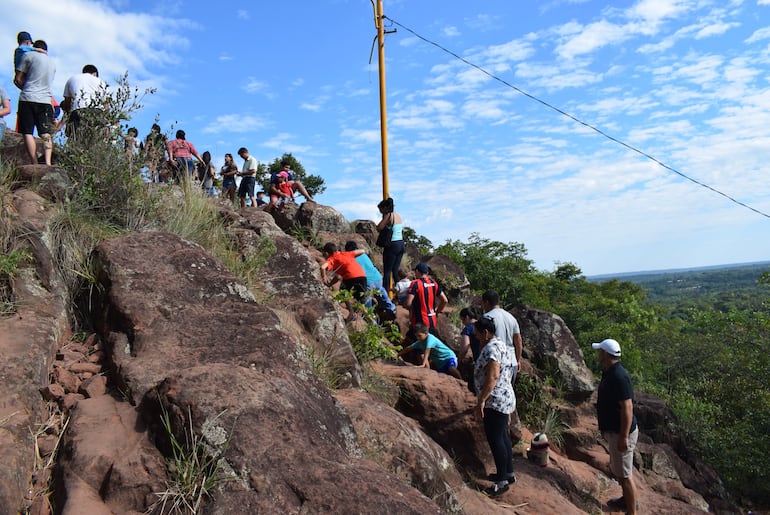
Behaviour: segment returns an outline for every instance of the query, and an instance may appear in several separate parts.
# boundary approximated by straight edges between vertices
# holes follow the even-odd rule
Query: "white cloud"
[[[365,143],[370,144],[380,142],[380,131],[378,130],[367,129],[363,130],[349,129],[344,129],[341,134],[341,139],[348,142]]]
[[[252,94],[264,92],[268,90],[269,86],[267,82],[259,80],[254,77],[248,77],[247,82],[242,89],[248,93]]]
[[[584,54],[591,53],[605,46],[620,43],[631,37],[632,33],[626,27],[609,22],[604,20],[584,26],[578,33],[574,34],[556,47],[555,51],[561,57],[567,59],[571,59]]]
[[[232,133],[250,133],[265,127],[269,124],[260,117],[240,114],[227,114],[219,116],[214,120],[206,125],[202,130],[203,133],[211,134]]]
[[[238,9],[236,13],[236,17],[241,20],[249,20],[250,18],[250,13],[246,10],[242,9]]]
[[[293,154],[297,154],[311,151],[311,146],[298,144],[291,141],[297,137],[288,133],[279,133],[262,142],[261,146],[279,151],[283,153],[288,152]]]
[[[764,27],[753,32],[751,36],[744,41],[747,43],[752,43],[766,39],[770,39],[770,27]],[[768,5],[770,5],[770,0],[766,0]]]
[[[460,36],[460,32],[456,27],[452,26],[448,26],[443,28],[442,33],[445,37],[456,37]]]
[[[54,85],[55,91],[61,91],[68,77],[79,72],[86,63],[93,63],[99,68],[101,76],[107,81],[128,71],[132,82],[149,80],[157,87],[166,85],[170,82],[165,78],[150,71],[151,67],[175,65],[174,57],[166,48],[185,48],[190,45],[184,31],[197,31],[200,26],[183,18],[166,18],[150,14],[118,13],[107,5],[86,0],[73,0],[62,2],[31,4],[18,0],[7,0],[3,5],[5,15],[0,18],[0,31],[4,34],[15,34],[21,26],[31,32],[33,37],[47,40],[50,53],[56,64],[57,72]],[[65,27],[77,27],[77,30],[64,30]]]
[[[695,36],[696,39],[702,39],[713,36],[722,34],[728,31],[731,28],[736,27],[740,24],[734,23],[714,23],[716,24],[711,24],[702,28]]]

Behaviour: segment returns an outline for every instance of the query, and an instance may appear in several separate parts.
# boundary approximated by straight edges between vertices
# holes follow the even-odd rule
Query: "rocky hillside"
[[[134,233],[106,240],[94,250],[94,269],[88,294],[74,299],[65,286],[50,235],[52,215],[67,186],[67,171],[41,165],[20,166],[17,180],[3,193],[1,228],[32,256],[16,272],[5,291],[16,310],[0,317],[0,350],[3,356],[0,411],[0,513],[120,514],[189,512],[212,513],[521,513],[598,513],[609,510],[604,502],[621,490],[608,476],[606,447],[599,438],[593,411],[594,380],[569,329],[558,316],[521,305],[515,312],[524,333],[525,371],[537,379],[546,367],[559,373],[568,399],[559,407],[569,427],[561,447],[552,449],[546,468],[526,460],[526,449],[536,428],[515,427],[517,483],[497,500],[488,499],[477,490],[494,467],[480,424],[472,415],[473,398],[463,381],[420,368],[379,362],[372,371],[360,366],[350,344],[346,314],[319,279],[317,249],[294,238],[299,226],[321,242],[354,240],[369,249],[374,234],[372,221],[348,222],[332,208],[310,203],[273,215],[249,208],[238,211],[216,201],[222,222],[243,253],[268,237],[276,248],[260,271],[259,288],[251,290],[202,247],[165,232]],[[639,394],[636,411],[642,433],[635,462],[643,513],[737,513],[712,470],[690,456],[670,411],[656,398]],[[210,477],[207,493],[183,498],[200,500],[199,506],[181,507],[186,478],[197,471]],[[333,390],[315,374],[319,358],[339,374]],[[2,145],[6,159],[19,150],[11,132]],[[460,334],[447,316],[440,327],[444,335]],[[403,326],[407,313],[400,308],[399,321]]]

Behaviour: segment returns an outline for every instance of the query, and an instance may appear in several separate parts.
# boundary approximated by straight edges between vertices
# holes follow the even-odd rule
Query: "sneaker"
[[[503,494],[509,490],[509,484],[505,482],[504,486],[499,486],[499,483],[495,483],[489,487],[482,490],[484,494],[490,497],[496,497]]]
[[[619,510],[626,510],[626,504],[623,496],[615,498],[609,499],[607,502],[607,506],[614,509]]]
[[[491,473],[485,478],[489,481],[496,482],[498,481],[498,477],[497,473]],[[516,476],[512,474],[503,478],[504,480],[508,481],[509,484],[512,484],[516,482]]]

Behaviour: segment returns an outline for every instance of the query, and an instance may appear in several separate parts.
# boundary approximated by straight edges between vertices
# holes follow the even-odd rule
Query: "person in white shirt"
[[[83,67],[82,72],[69,78],[65,84],[61,106],[64,112],[68,114],[65,134],[68,138],[79,137],[85,137],[92,138],[98,134],[98,130],[104,126],[103,108],[99,104],[107,88],[106,83],[100,79],[98,69],[93,64],[88,64]]]

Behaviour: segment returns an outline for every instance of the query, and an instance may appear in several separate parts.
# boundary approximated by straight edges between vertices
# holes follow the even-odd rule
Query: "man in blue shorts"
[[[446,345],[433,335],[429,333],[429,329],[426,325],[418,323],[413,330],[414,335],[417,340],[398,353],[399,357],[413,351],[417,351],[422,353],[422,361],[419,366],[426,368],[433,368],[439,372],[451,375],[459,379],[463,379],[457,368],[457,361],[456,354]]]
[[[236,175],[241,176],[241,181],[238,190],[238,195],[240,202],[240,208],[246,207],[246,196],[250,198],[252,208],[258,206],[254,196],[258,164],[256,160],[245,147],[241,147],[238,151],[238,155],[244,160],[242,171]]]

